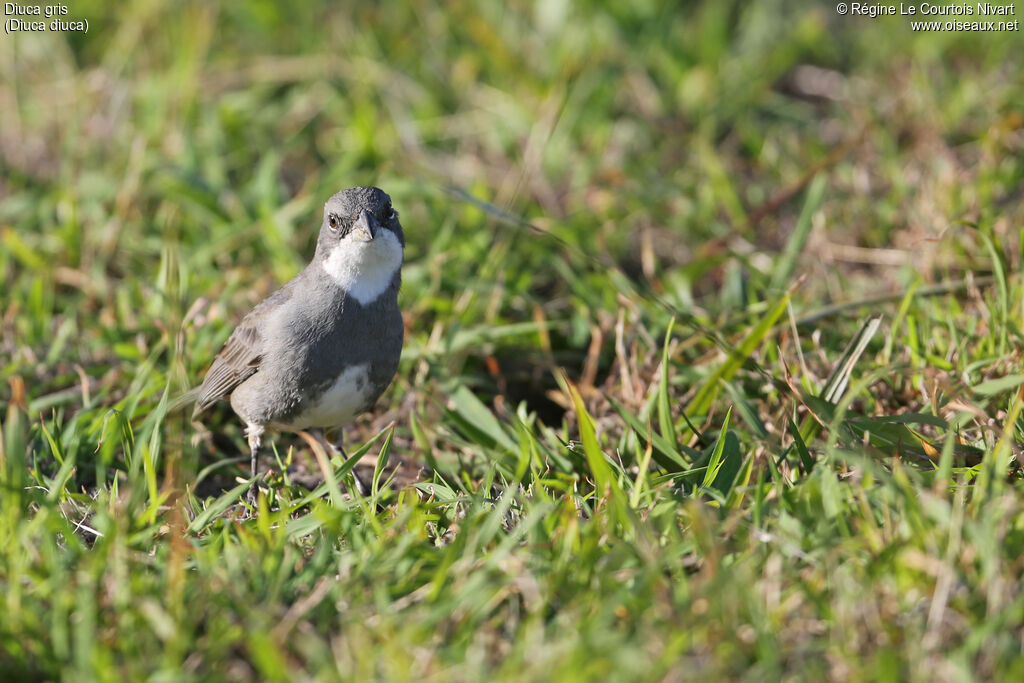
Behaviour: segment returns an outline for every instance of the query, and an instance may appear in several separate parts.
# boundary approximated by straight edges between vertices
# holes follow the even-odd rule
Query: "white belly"
[[[324,393],[305,407],[303,411],[287,423],[281,423],[281,427],[290,430],[313,428],[332,428],[346,424],[356,417],[368,400],[371,389],[369,377],[369,366],[364,364],[346,369]]]

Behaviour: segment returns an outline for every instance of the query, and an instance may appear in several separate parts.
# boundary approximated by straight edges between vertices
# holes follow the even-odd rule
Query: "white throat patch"
[[[402,265],[403,253],[402,246],[393,232],[388,229],[380,228],[373,240],[366,242],[357,241],[350,236],[343,237],[333,248],[324,260],[323,267],[327,274],[363,306],[376,300],[389,286],[395,274]]]

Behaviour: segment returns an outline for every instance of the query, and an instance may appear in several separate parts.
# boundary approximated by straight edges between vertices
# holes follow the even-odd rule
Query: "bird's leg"
[[[341,458],[343,462],[347,461],[348,457],[343,448],[343,431],[339,429],[337,434],[337,438],[333,443],[329,441],[324,433],[321,429],[309,430],[314,433],[315,438],[330,451]],[[364,497],[370,496],[371,491],[371,487],[365,482],[353,467],[351,471],[355,482],[355,489]]]
[[[257,499],[257,488],[256,478],[258,466],[258,462],[257,458],[262,436],[265,428],[261,425],[251,422],[247,424],[246,434],[251,453],[250,471],[252,482],[248,491],[246,499],[249,504],[255,506]]]
[[[351,470],[356,488],[362,497],[369,497],[372,492],[371,486],[363,479],[354,466]],[[343,446],[343,430],[338,429],[334,446],[344,461],[348,461],[348,457],[345,453]]]

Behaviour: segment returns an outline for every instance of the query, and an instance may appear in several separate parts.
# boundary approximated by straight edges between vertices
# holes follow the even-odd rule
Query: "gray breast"
[[[292,429],[340,426],[371,407],[393,379],[399,363],[404,333],[403,321],[397,304],[399,280],[397,274],[392,285],[375,300],[364,305],[334,285],[320,280],[312,287],[301,287],[289,306],[268,320],[267,341],[259,371],[237,388],[231,398],[232,406],[245,420]]]

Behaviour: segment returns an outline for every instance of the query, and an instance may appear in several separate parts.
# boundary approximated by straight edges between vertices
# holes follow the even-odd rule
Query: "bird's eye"
[[[397,219],[399,215],[397,211],[389,207],[387,214],[387,220],[389,221]]]
[[[336,230],[339,224],[339,218],[334,214],[330,214],[328,218],[328,222],[331,229]]]

